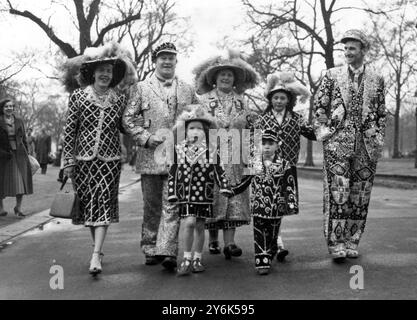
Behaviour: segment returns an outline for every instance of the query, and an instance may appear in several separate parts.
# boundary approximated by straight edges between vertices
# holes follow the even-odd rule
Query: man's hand
[[[328,119],[325,113],[320,113],[318,117],[317,116],[317,121],[321,124],[327,124],[328,120]]]
[[[139,115],[135,120],[135,125],[142,127],[144,127],[145,124],[145,120],[143,116],[141,115]]]
[[[147,142],[147,146],[150,148],[155,148],[162,143],[163,143],[164,140],[161,139],[155,135],[151,135]]]
[[[367,137],[371,137],[376,135],[376,128],[369,128],[371,129],[367,129],[365,132],[365,136]]]
[[[64,170],[64,175],[68,177],[69,178],[73,178],[74,174],[74,166],[69,166],[71,167],[66,167]]]

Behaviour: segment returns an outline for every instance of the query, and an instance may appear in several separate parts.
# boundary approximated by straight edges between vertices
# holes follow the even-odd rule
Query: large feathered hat
[[[236,92],[240,94],[247,90],[255,87],[259,81],[259,76],[253,67],[243,60],[239,52],[234,50],[229,49],[227,54],[212,57],[204,61],[194,68],[193,72],[195,76],[195,80],[198,94],[203,94],[212,90],[216,82],[216,76],[219,70],[229,69],[233,71],[235,78],[234,85]]]
[[[71,92],[77,88],[86,86],[93,83],[93,76],[95,68],[100,64],[109,63],[113,65],[113,78],[110,87],[114,87],[124,81],[128,69],[135,69],[130,52],[124,49],[116,42],[111,42],[103,46],[86,48],[83,54],[67,60],[63,66],[63,76],[62,81],[67,91]]]
[[[300,96],[300,100],[302,103],[306,102],[310,94],[309,90],[303,85],[295,79],[294,74],[290,72],[278,72],[274,74],[268,75],[265,93],[265,97],[270,100],[273,94],[279,91],[283,91],[288,93],[294,97]]]

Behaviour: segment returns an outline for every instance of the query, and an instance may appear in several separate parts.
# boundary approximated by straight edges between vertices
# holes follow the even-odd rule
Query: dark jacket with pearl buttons
[[[219,162],[218,152],[210,152],[205,145],[198,146],[195,153],[195,157],[191,158],[186,154],[189,147],[185,142],[176,145],[175,150],[174,162],[170,168],[168,178],[168,201],[180,204],[185,204],[212,205],[214,198],[214,185],[216,182],[220,189],[220,193],[225,194],[232,194],[223,168]]]

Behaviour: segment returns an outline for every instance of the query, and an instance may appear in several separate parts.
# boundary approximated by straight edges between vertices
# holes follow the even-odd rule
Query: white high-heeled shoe
[[[101,259],[100,252],[94,252],[91,259],[90,264],[89,273],[93,275],[94,276],[102,272]]]

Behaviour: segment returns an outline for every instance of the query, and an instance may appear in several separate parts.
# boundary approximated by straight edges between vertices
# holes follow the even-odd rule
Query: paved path
[[[239,228],[236,239],[244,252],[242,257],[226,261],[222,255],[209,255],[205,248],[204,259],[207,269],[205,273],[179,278],[163,270],[161,266],[144,266],[144,257],[139,248],[142,209],[141,211],[140,182],[122,191],[120,198],[121,222],[111,227],[105,246],[104,273],[94,280],[87,272],[91,248],[89,233],[84,227],[73,226],[64,220],[55,220],[40,230],[35,230],[15,239],[13,244],[0,251],[0,299],[182,299],[186,300],[201,299],[352,299],[417,299],[417,199],[415,190],[399,190],[376,187],[373,192],[370,216],[364,237],[360,247],[362,255],[359,259],[349,261],[341,265],[334,264],[328,257],[323,237],[321,207],[322,190],[321,181],[300,179],[300,186],[302,199],[300,215],[288,218],[283,223],[283,235],[290,252],[287,262],[283,264],[274,263],[274,269],[270,275],[261,277],[255,274],[253,263],[252,226]],[[58,264],[64,269],[64,290],[54,290],[50,289],[50,267]],[[364,290],[352,290],[349,285],[352,276],[349,272],[352,265],[360,265],[364,271]]]

